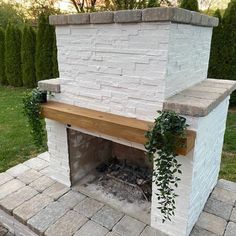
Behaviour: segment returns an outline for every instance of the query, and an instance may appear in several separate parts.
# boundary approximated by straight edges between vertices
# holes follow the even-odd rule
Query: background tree
[[[0,1],[0,27],[6,28],[8,23],[8,22],[12,24],[20,27],[23,26],[24,22],[24,14],[20,7],[20,5],[15,3],[16,4],[7,3]]]
[[[5,67],[6,77],[9,84],[9,85],[16,86],[21,86],[22,84],[21,62],[21,32],[18,27],[8,24],[6,31],[5,44]]]
[[[55,30],[53,26],[49,25],[48,17],[43,14],[42,14],[39,19],[38,27],[38,31],[36,39],[36,60],[35,58],[36,66],[36,77],[37,81],[42,80],[53,78],[53,47],[55,34]]]
[[[5,74],[5,32],[3,28],[0,28],[0,85],[6,85],[7,83],[6,77]]]
[[[229,0],[198,0],[199,6],[200,10],[201,9],[207,14],[213,13],[212,16],[214,13],[217,9],[222,9],[220,10],[226,9],[229,2]]]
[[[83,12],[88,12],[95,9],[97,2],[96,0],[87,0],[89,1],[83,0],[70,0],[73,5],[78,13]]]
[[[120,10],[131,9],[142,8],[143,5],[144,7],[145,1],[138,1],[140,2],[133,0],[114,0],[110,2],[111,8],[113,8],[113,10]]]
[[[197,11],[197,12],[199,11],[198,0],[182,0],[180,6],[182,8],[187,9],[193,11]]]
[[[159,1],[155,0],[149,0],[147,6],[147,7],[151,8],[152,7],[156,7],[160,6],[160,5]]]
[[[36,39],[36,35],[34,29],[30,26],[25,26],[23,31],[22,38],[21,52],[22,62],[22,77],[23,85],[27,87],[32,88],[36,86],[36,82],[35,65],[35,55]]]
[[[156,7],[162,5],[166,6],[170,6],[171,5],[171,1],[167,0],[138,0],[140,1],[132,0],[70,0],[71,3],[75,8],[78,13],[83,12],[90,12],[98,10],[115,10],[136,9],[141,9],[147,7]]]
[[[60,9],[58,8],[57,3],[60,1],[58,0],[33,0],[35,1],[29,0],[23,0],[22,9],[23,7],[26,16],[29,21],[33,21],[35,23],[37,22],[41,14],[49,15],[53,14],[52,15],[58,14],[60,13]]]

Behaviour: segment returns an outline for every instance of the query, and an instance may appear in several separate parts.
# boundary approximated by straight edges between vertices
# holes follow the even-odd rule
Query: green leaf
[[[162,222],[164,223],[167,220],[171,220],[170,216],[174,216],[175,204],[175,199],[178,195],[174,193],[174,188],[178,188],[178,182],[181,179],[175,175],[178,174],[182,174],[182,172],[179,168],[181,167],[176,158],[179,155],[174,151],[182,145],[176,138],[178,136],[183,136],[186,134],[186,130],[187,126],[185,118],[178,115],[174,112],[170,111],[158,111],[158,116],[155,120],[154,125],[146,134],[148,140],[145,146],[148,158],[152,157],[154,167],[153,176],[154,177],[153,182],[158,186],[156,195],[158,202],[160,205],[159,209],[163,216]],[[157,154],[156,158],[153,157]]]

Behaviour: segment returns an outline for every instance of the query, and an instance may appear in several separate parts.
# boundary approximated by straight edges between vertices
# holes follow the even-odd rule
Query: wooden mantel
[[[140,144],[146,144],[145,132],[149,130],[153,123],[145,121],[112,114],[89,109],[79,107],[62,103],[50,101],[42,105],[42,116],[46,118],[50,119],[66,124],[72,125],[81,128],[85,129],[91,132],[96,132],[118,138],[124,139],[128,141],[133,142]],[[187,136],[185,142],[185,147],[177,150],[178,154],[182,155],[186,155],[194,146],[196,134],[195,131],[187,130]]]

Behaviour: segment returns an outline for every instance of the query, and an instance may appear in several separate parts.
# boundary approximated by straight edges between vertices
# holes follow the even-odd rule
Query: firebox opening
[[[117,143],[72,129],[67,128],[69,151],[70,175],[73,189],[78,190],[89,196],[112,206],[122,211],[147,223],[150,223],[150,211],[152,187],[152,165],[146,156],[144,151],[128,146]]]

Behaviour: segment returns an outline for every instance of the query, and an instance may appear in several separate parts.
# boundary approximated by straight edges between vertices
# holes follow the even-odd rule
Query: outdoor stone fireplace
[[[42,106],[42,112],[46,119],[51,175],[57,181],[85,192],[86,194],[105,202],[145,222],[168,235],[177,236],[189,235],[203,208],[205,203],[216,183],[219,173],[221,156],[229,99],[230,94],[236,87],[235,82],[222,80],[207,79],[207,74],[212,32],[213,27],[218,26],[218,19],[182,9],[172,8],[153,8],[151,9],[83,14],[50,16],[50,23],[56,27],[60,78],[39,82],[39,88],[52,92],[53,96],[48,96],[49,102]],[[155,193],[157,189],[154,183],[151,189],[151,199],[140,200],[142,204],[119,198],[119,194],[109,193],[113,186],[106,184],[99,188],[98,179],[104,180],[104,171],[109,184],[110,179],[116,179],[104,170],[112,165],[109,158],[116,157],[116,162],[127,171],[131,168],[138,170],[145,167],[140,173],[152,171],[152,166],[145,157],[144,140],[144,134],[157,115],[156,111],[162,109],[175,111],[186,117],[191,136],[189,149],[179,155],[178,160],[182,165],[181,169],[183,173],[177,192],[179,196],[176,200],[176,213],[171,222],[162,223]],[[102,177],[93,173],[102,172]]]

